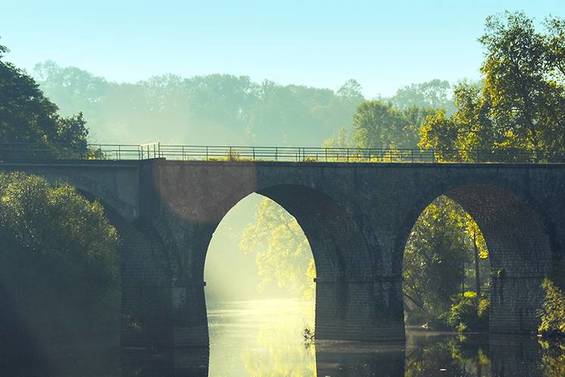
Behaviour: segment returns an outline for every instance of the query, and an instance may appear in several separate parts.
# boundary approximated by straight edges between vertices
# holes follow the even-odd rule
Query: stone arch
[[[393,268],[397,271],[402,271],[402,263],[404,248],[411,230],[421,212],[438,196],[444,195],[461,205],[474,219],[483,233],[490,253],[491,269],[491,310],[489,327],[491,332],[508,333],[528,333],[537,331],[538,320],[536,313],[541,306],[543,295],[541,284],[544,278],[551,275],[553,255],[555,250],[551,224],[528,193],[503,182],[479,182],[475,183],[469,182],[455,182],[447,187],[434,187],[419,198],[401,226],[402,231],[397,242],[400,253],[394,256]]]
[[[326,193],[303,185],[287,184],[276,184],[253,191],[274,201],[294,217],[302,229],[310,245],[316,266],[316,293],[315,318],[316,336],[320,339],[368,339],[365,323],[359,323],[375,318],[374,305],[354,305],[360,301],[373,302],[372,269],[367,262],[369,254],[367,246],[362,233],[351,214]],[[232,207],[251,193],[248,193],[230,202],[231,204],[216,223],[214,229]],[[196,276],[203,276],[205,256],[197,267]],[[211,239],[211,231],[208,244]]]
[[[317,281],[337,281],[355,277],[360,280],[369,279],[372,275],[372,269],[364,262],[369,254],[365,240],[356,222],[348,211],[327,194],[321,191],[299,185],[281,184],[257,190],[257,193],[273,200],[295,217],[302,228],[311,246],[317,270]]]

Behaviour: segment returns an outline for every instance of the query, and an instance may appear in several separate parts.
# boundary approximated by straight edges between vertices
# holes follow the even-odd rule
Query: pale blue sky
[[[0,40],[11,49],[9,60],[29,70],[38,62],[50,59],[62,65],[73,65],[116,81],[134,81],[165,73],[173,73],[185,76],[213,73],[227,73],[250,76],[255,80],[269,79],[281,83],[294,83],[336,89],[349,78],[355,78],[361,83],[367,96],[390,95],[399,87],[412,83],[438,78],[454,81],[464,78],[478,78],[482,51],[477,39],[482,34],[485,16],[509,10],[521,10],[541,21],[546,15],[565,17],[565,0],[514,0],[330,1],[168,1],[122,1],[0,0]]]

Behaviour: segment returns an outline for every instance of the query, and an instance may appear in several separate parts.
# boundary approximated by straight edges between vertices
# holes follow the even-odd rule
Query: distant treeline
[[[260,83],[254,82],[247,76],[216,74],[186,78],[174,75],[164,75],[133,83],[122,83],[112,82],[75,67],[62,67],[51,61],[36,65],[34,74],[41,88],[50,99],[58,104],[62,114],[74,114],[82,111],[88,124],[91,142],[132,143],[153,142],[194,144],[297,145],[319,145],[343,128],[349,128],[357,108],[364,100],[361,84],[354,80],[349,80],[337,90],[315,88],[298,85],[280,85],[267,80]],[[395,96],[385,100],[401,109],[414,107],[423,108],[444,108],[450,113],[454,107],[451,98],[451,86],[447,81],[433,80],[426,83],[412,85],[399,89]]]

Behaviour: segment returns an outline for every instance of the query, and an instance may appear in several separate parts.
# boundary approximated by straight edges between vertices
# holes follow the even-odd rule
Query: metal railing
[[[208,146],[186,145],[169,145],[158,143],[138,144],[89,144],[86,149],[65,145],[48,146],[33,144],[13,143],[11,144],[0,144],[0,161],[30,160],[141,160],[161,158],[170,160],[191,161],[259,161],[304,162],[387,163],[439,163],[443,162],[476,163],[565,163],[565,154],[511,149],[494,151],[484,150],[453,150],[447,149],[435,150],[379,148],[299,147],[275,146],[271,147],[257,146]]]

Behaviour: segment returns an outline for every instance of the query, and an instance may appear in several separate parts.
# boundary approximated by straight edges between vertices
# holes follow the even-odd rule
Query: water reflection
[[[264,300],[260,301],[244,301],[220,303],[209,308],[210,344],[210,376],[313,376],[316,368],[315,347],[305,346],[302,336],[303,328],[313,325],[314,319],[312,303],[293,300]]]
[[[563,345],[542,344],[531,337],[471,336],[464,338],[448,334],[434,334],[411,331],[405,344],[379,344],[319,341],[315,344],[305,344],[300,336],[304,326],[313,323],[306,304],[288,301],[273,302],[240,302],[224,303],[210,308],[210,349],[161,350],[157,351],[134,350],[66,349],[50,348],[39,357],[32,358],[23,353],[2,353],[0,357],[0,375],[21,376],[45,376],[168,377],[247,377],[312,376],[351,377],[355,376],[412,377],[444,376],[449,377],[527,377],[565,377],[565,349]]]
[[[392,377],[404,376],[405,359],[404,344],[386,344],[378,345],[347,343],[348,342],[319,342],[316,346],[317,376],[348,377],[352,377],[356,376],[363,377],[373,376]]]
[[[122,370],[121,377],[166,377],[170,376],[181,377],[209,377],[209,353],[208,349],[203,349],[195,348],[193,349],[169,350],[162,350],[159,352],[149,352],[129,350],[130,351],[123,351],[121,356],[122,362]]]

